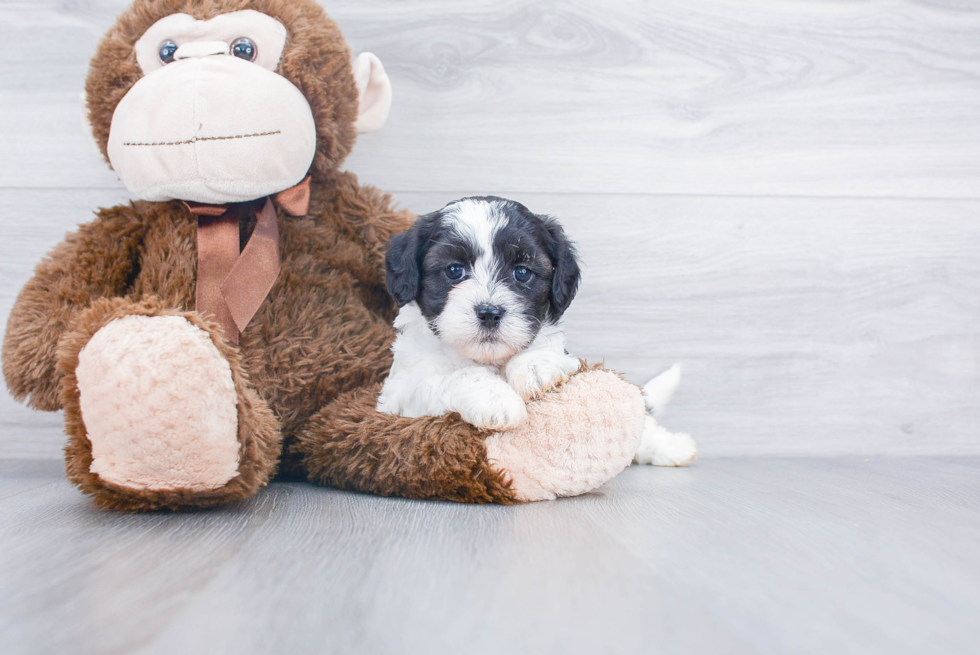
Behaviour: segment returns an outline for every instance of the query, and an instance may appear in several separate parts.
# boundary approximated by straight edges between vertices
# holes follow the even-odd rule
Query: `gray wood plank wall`
[[[685,378],[665,422],[698,438],[704,455],[980,454],[980,38],[980,4],[959,1],[779,2],[712,0],[553,2],[347,0],[323,3],[342,26],[355,52],[371,50],[383,59],[394,83],[395,105],[387,128],[362,138],[346,166],[416,211],[428,211],[464,194],[496,192],[563,219],[587,263],[584,285],[568,316],[569,340],[577,354],[605,361],[639,383],[678,360],[686,366]],[[80,93],[94,45],[126,3],[122,0],[4,0],[0,7],[0,314],[4,319],[37,260],[96,207],[126,201],[126,193],[80,128]],[[4,396],[0,400],[0,457],[57,457],[62,440],[59,416],[34,414]]]

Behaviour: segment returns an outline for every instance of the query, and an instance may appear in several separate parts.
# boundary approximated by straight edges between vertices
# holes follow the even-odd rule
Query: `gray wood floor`
[[[864,2],[691,0],[523,1],[338,0],[324,3],[356,50],[377,52],[392,77],[396,100],[386,129],[361,138],[346,167],[421,213],[473,192],[507,195],[564,221],[586,263],[583,289],[567,315],[570,347],[641,382],[679,360],[686,375],[664,422],[697,437],[703,456],[689,471],[634,468],[587,497],[525,507],[472,507],[368,497],[297,484],[275,484],[247,503],[204,514],[126,516],[98,513],[63,480],[61,417],[30,412],[0,393],[0,653],[147,653],[356,652],[973,653],[980,635],[980,185],[980,5],[960,0],[869,0]],[[128,195],[79,127],[80,97],[89,56],[126,0],[0,0],[0,321],[41,256],[96,208],[127,201]]]
[[[4,654],[37,653],[501,653],[973,653],[980,638],[980,523],[980,458],[907,458],[713,459],[686,470],[633,467],[598,492],[584,497],[521,507],[484,507],[375,498],[300,484],[275,484],[241,506],[193,514],[121,515],[97,512],[66,483],[54,462],[0,462],[0,626]]]

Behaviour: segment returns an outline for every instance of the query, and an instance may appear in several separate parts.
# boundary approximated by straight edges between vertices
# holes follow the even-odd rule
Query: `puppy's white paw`
[[[532,350],[515,356],[507,364],[505,372],[508,383],[522,398],[529,399],[563,382],[580,369],[581,364],[578,359],[565,354],[547,350]]]
[[[453,386],[450,407],[459,413],[463,420],[481,429],[492,430],[500,430],[513,428],[525,422],[528,416],[525,401],[498,375],[485,367],[471,367],[458,372],[451,383]]]
[[[499,385],[483,389],[481,396],[459,410],[462,419],[478,428],[486,430],[503,430],[517,427],[527,420],[528,415],[525,401],[501,380]]]
[[[634,462],[638,464],[650,464],[658,466],[686,466],[697,458],[698,453],[696,444],[692,437],[684,433],[671,433],[657,423],[654,418],[648,415],[645,420],[641,441],[634,457]]]

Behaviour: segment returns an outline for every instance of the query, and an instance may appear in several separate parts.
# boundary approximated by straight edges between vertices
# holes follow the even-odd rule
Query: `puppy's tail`
[[[641,440],[634,457],[634,462],[638,464],[650,464],[658,466],[686,466],[699,456],[695,441],[687,434],[670,432],[660,425],[654,417],[659,417],[679,385],[682,370],[678,363],[671,368],[652,379],[643,388],[643,394],[648,413],[645,419]]]
[[[643,393],[646,406],[649,412],[656,417],[660,416],[679,385],[681,377],[681,364],[674,364],[671,368],[655,377],[643,386]]]

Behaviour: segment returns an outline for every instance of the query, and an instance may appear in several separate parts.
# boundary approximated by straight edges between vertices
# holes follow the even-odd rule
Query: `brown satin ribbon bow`
[[[239,335],[256,313],[277,279],[281,268],[277,214],[271,196],[265,202],[257,217],[256,225],[245,247],[240,251],[240,222],[247,203],[228,206],[185,203],[192,214],[198,216],[198,254],[196,308],[219,322],[230,342],[238,343]],[[275,196],[276,202],[289,215],[306,215],[309,204],[309,177],[302,183]]]

